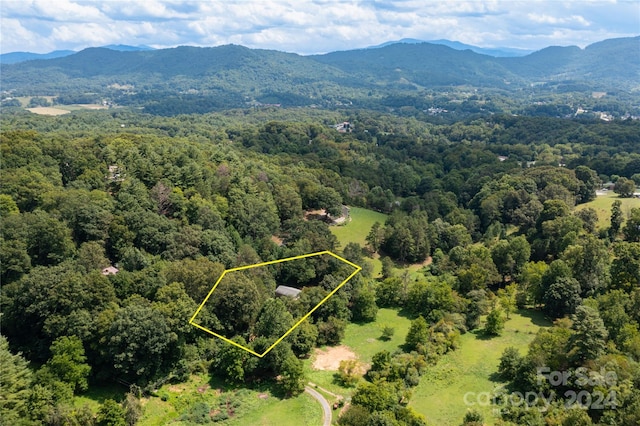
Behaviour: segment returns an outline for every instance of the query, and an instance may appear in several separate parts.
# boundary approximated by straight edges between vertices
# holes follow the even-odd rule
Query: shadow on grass
[[[92,383],[88,390],[78,395],[79,396],[102,404],[105,400],[110,399],[117,401],[121,401],[124,399],[125,395],[130,389],[126,386],[118,383],[110,382],[100,382],[96,383]]]
[[[538,326],[543,327],[548,327],[552,325],[552,322],[548,319],[545,316],[541,311],[532,309],[520,309],[516,312],[523,317],[530,319],[532,323]]]
[[[268,393],[279,399],[286,399],[298,396],[296,395],[289,395],[284,392],[275,379],[269,378],[264,378],[248,382],[238,384],[236,383],[229,383],[220,378],[211,374],[208,383],[211,388],[219,390],[224,393],[229,392],[235,392],[244,389],[254,391],[260,393]]]
[[[467,333],[474,335],[474,337],[478,340],[485,340],[483,341],[499,338],[500,336],[490,334],[486,333],[483,329],[475,329]]]

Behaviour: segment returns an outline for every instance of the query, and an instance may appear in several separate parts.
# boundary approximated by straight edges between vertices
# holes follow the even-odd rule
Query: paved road
[[[308,386],[305,386],[305,392],[309,394],[314,398],[322,405],[323,411],[323,426],[331,426],[332,418],[332,413],[331,408],[327,400],[322,395],[312,388]]]

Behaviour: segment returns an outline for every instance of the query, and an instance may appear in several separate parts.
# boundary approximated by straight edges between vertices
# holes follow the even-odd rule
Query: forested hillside
[[[373,109],[402,108],[420,111],[436,108],[468,116],[477,113],[523,113],[525,108],[534,106],[546,115],[563,116],[574,114],[579,107],[621,116],[639,114],[637,99],[640,62],[639,47],[640,37],[606,40],[581,49],[577,47],[550,47],[523,57],[499,58],[431,43],[408,44],[398,43],[371,49],[353,50],[308,56],[230,45],[208,48],[183,46],[175,48],[146,51],[121,51],[104,48],[90,48],[69,56],[46,60],[36,60],[3,66],[3,102],[14,102],[17,96],[53,96],[58,104],[97,103],[143,107],[146,112],[164,115],[207,112],[232,108],[270,104],[335,108],[348,105]],[[565,109],[554,110],[558,103]],[[595,91],[596,101],[589,101]],[[461,117],[453,114],[453,121]]]
[[[313,109],[237,110],[214,114],[163,117],[121,110],[75,112],[61,117],[38,116],[15,110],[2,114],[2,237],[0,241],[3,379],[0,412],[3,424],[135,424],[143,413],[139,397],[153,395],[160,384],[187,382],[192,374],[207,374],[241,388],[267,383],[284,396],[299,394],[308,380],[301,363],[318,346],[339,344],[348,323],[375,321],[378,307],[396,308],[413,320],[402,351],[377,353],[365,376],[342,369],[340,380],[355,385],[350,407],[339,420],[342,425],[362,425],[384,420],[409,425],[426,425],[424,418],[406,405],[425,368],[456,347],[460,334],[483,328],[488,339],[499,333],[515,307],[540,310],[556,324],[539,332],[526,354],[508,349],[497,374],[512,382],[512,390],[556,393],[546,412],[521,404],[501,405],[504,424],[543,424],[545,418],[565,424],[636,424],[640,410],[640,207],[624,211],[615,203],[607,227],[599,227],[595,209],[574,207],[593,201],[603,182],[614,181],[615,192],[630,198],[640,180],[640,123],[636,120],[580,120],[494,115],[448,125],[362,110],[324,111]],[[364,268],[267,356],[259,358],[210,336],[187,323],[224,269],[325,250],[333,250]],[[198,320],[259,352],[340,283],[353,269],[321,259],[233,277]],[[341,246],[330,231],[326,220],[340,216],[343,203],[389,214],[387,222],[373,224],[365,247],[352,243]],[[105,400],[97,410],[72,404],[74,395],[115,383],[130,391],[122,401]],[[573,404],[566,390],[591,396],[606,395],[607,406],[565,411],[564,404]],[[537,380],[538,368],[572,373],[570,381],[555,387]],[[615,373],[615,381],[575,380],[577,371]],[[300,288],[300,298],[274,298],[273,289],[283,283]],[[427,261],[428,266],[413,276],[395,274],[392,267]],[[372,276],[372,261],[382,257],[383,277]],[[349,121],[351,132],[339,133],[332,124]],[[179,419],[187,424],[196,414],[187,406]],[[305,211],[321,211],[316,219],[305,217]],[[206,414],[203,423],[225,419]]]

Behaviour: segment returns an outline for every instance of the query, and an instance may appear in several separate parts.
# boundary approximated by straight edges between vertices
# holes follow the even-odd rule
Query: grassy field
[[[379,309],[376,322],[364,324],[348,324],[342,344],[350,348],[357,356],[359,361],[365,364],[370,364],[373,355],[383,350],[394,352],[404,341],[410,325],[410,319],[398,315],[398,311],[391,309]],[[334,393],[345,396],[351,394],[354,388],[346,388],[334,382],[334,371],[315,371],[312,367],[313,357],[305,362],[305,369],[310,381]],[[386,324],[396,329],[393,337],[387,341],[381,340],[382,330]]]
[[[363,208],[353,207],[350,210],[351,221],[343,225],[333,226],[330,228],[332,233],[337,237],[342,247],[351,242],[359,243],[363,248],[366,244],[366,238],[372,226],[376,221],[383,225],[386,220],[387,215]]]
[[[350,212],[351,220],[344,225],[332,226],[330,228],[331,232],[337,237],[340,247],[345,247],[348,243],[353,242],[358,243],[362,247],[366,247],[366,237],[370,231],[372,226],[376,221],[383,225],[386,220],[387,215],[371,210],[355,207],[351,207]],[[377,255],[372,259],[367,260],[372,263],[373,269],[372,276],[377,278],[380,274],[382,269],[382,265]]]
[[[491,392],[502,383],[495,378],[500,357],[505,348],[512,346],[519,348],[522,355],[526,353],[528,343],[532,340],[540,327],[551,326],[538,311],[520,311],[507,321],[503,335],[493,338],[487,338],[480,332],[476,331],[462,335],[459,348],[443,357],[421,377],[420,383],[416,388],[409,405],[427,417],[429,424],[446,426],[460,424],[468,408],[475,408],[483,413],[485,424],[494,424],[495,418],[492,412],[495,407],[477,405],[470,407],[465,404],[464,396],[469,392],[467,399],[472,402],[477,401],[477,395],[482,392]]]
[[[621,200],[621,209],[625,218],[629,215],[631,208],[640,208],[640,199],[634,198],[619,198],[619,196],[612,191],[610,191],[605,195],[600,195],[596,197],[596,199],[588,203],[582,204],[576,207],[576,211],[589,207],[594,209],[597,213],[598,217],[598,228],[605,228],[610,226],[611,208],[615,200]]]
[[[106,399],[112,399],[120,402],[124,397],[129,388],[123,387],[125,386],[115,384],[111,385],[104,385],[96,386],[92,387],[85,392],[74,397],[74,404],[76,407],[89,406],[96,413],[100,406]]]
[[[181,419],[181,416],[191,413],[195,415],[194,408],[199,405],[206,408],[202,413],[206,416],[216,413],[222,407],[230,407],[234,414],[227,419],[217,422],[217,424],[232,425],[292,426],[303,425],[316,425],[321,423],[322,413],[320,405],[310,396],[304,393],[295,398],[283,399],[273,395],[269,389],[224,389],[222,383],[211,387],[205,376],[193,376],[189,382],[175,385],[165,385],[157,392],[159,396],[143,399],[144,415],[138,424],[142,426],[159,426],[169,424],[184,426],[192,424],[194,421],[187,418]]]

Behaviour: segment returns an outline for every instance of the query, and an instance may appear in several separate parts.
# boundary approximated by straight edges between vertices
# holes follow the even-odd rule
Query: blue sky
[[[15,51],[47,52],[60,49],[79,50],[86,47],[113,44],[144,45],[160,48],[182,45],[211,46],[233,43],[255,48],[272,49],[307,54],[366,47],[404,38],[431,40],[444,38],[484,47],[508,47],[538,49],[551,45],[577,45],[583,47],[591,43],[609,38],[640,35],[640,0],[531,0],[527,1],[477,0],[466,1],[396,0],[341,1],[333,0],[227,0],[223,1],[125,0],[0,0],[0,52],[5,53]]]

